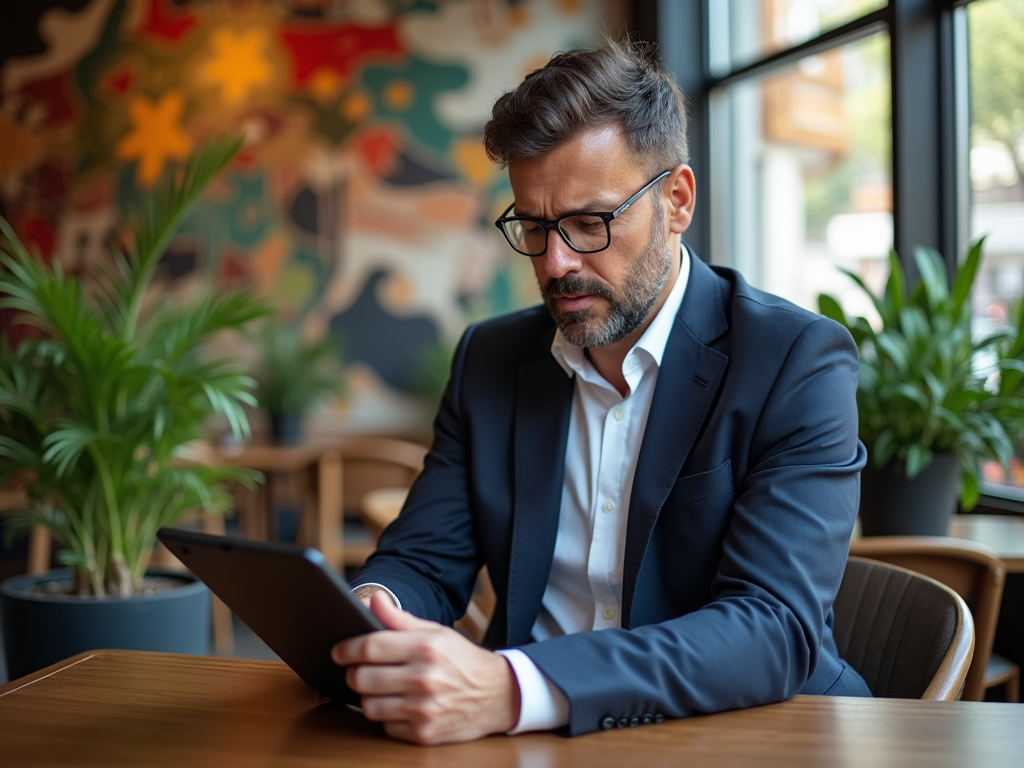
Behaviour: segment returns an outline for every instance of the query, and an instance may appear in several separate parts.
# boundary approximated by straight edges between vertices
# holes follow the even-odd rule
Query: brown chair
[[[321,488],[321,493],[329,492],[337,495],[341,503],[327,505],[333,514],[321,514],[318,521],[319,529],[316,540],[328,561],[342,572],[345,566],[359,566],[372,550],[377,536],[372,536],[372,541],[360,546],[358,542],[344,542],[342,533],[345,515],[362,517],[362,499],[371,490],[386,487],[408,488],[422,469],[428,449],[421,444],[395,438],[367,436],[349,438],[339,443],[333,452],[339,465],[335,477],[334,488]]]
[[[972,611],[976,631],[975,654],[965,682],[962,700],[983,701],[986,689],[1005,684],[1005,700],[1019,702],[1019,666],[1000,656],[991,654],[1006,574],[1005,565],[991,548],[969,541],[945,537],[878,536],[851,541],[850,554],[893,564],[931,577],[954,589],[967,603]]]
[[[840,655],[860,674],[875,697],[953,700],[960,696],[974,649],[974,630],[972,617],[964,600],[952,589],[926,576],[895,566],[857,557],[850,557],[834,606],[835,616],[833,631]]]

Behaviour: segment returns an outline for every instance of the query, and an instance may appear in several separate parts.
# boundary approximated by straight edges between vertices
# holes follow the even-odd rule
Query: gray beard
[[[645,322],[661,295],[671,270],[671,254],[661,255],[657,237],[660,221],[655,217],[650,238],[644,250],[634,263],[620,292],[616,293],[608,284],[598,280],[583,278],[574,273],[549,280],[546,286],[540,288],[546,306],[567,341],[576,347],[589,348],[613,344],[627,337]],[[565,312],[557,308],[555,296],[575,293],[593,294],[606,298],[610,305],[608,317],[603,322],[596,318],[593,309]]]

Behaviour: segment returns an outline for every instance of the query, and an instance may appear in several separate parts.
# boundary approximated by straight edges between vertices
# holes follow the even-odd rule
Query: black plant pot
[[[192,575],[153,569],[148,574],[168,577],[181,581],[181,586],[155,595],[120,598],[38,594],[32,590],[36,584],[70,578],[68,570],[55,570],[42,574],[11,577],[0,584],[0,609],[3,619],[3,639],[9,678],[13,680],[83,651],[97,649],[128,649],[202,655],[208,652],[210,625],[210,593],[204,584]]]
[[[275,444],[285,446],[292,446],[300,444],[302,440],[302,415],[298,413],[272,413],[270,417],[271,421],[271,433]]]
[[[951,517],[955,511],[961,473],[959,457],[953,454],[937,454],[927,468],[911,481],[893,472],[892,463],[881,469],[866,466],[861,475],[860,516],[863,536],[890,535],[946,536]]]

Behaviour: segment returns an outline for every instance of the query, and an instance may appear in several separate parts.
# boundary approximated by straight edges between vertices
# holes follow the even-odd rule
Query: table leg
[[[316,466],[318,476],[316,485],[318,511],[316,536],[318,545],[330,564],[344,574],[343,511],[343,467],[341,455],[335,451],[329,451],[322,454]]]

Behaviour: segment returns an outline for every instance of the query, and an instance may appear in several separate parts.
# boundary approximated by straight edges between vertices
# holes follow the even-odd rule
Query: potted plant
[[[913,253],[920,280],[907,295],[905,274],[895,253],[890,253],[890,275],[882,295],[875,296],[855,274],[843,270],[873,302],[882,324],[876,330],[864,317],[847,318],[836,299],[825,294],[819,297],[820,312],[844,325],[852,334],[861,354],[857,396],[860,438],[868,448],[869,462],[862,475],[861,518],[864,534],[945,535],[955,506],[957,486],[962,507],[969,510],[978,502],[982,462],[993,460],[1007,466],[1024,431],[1024,313],[1019,305],[1011,311],[1012,324],[977,340],[972,333],[971,290],[982,259],[982,239],[972,246],[949,287],[943,262],[936,251],[920,248]]]
[[[302,420],[305,413],[325,397],[340,394],[344,389],[344,378],[341,358],[336,345],[330,336],[324,336],[315,341],[304,340],[297,329],[267,322],[260,337],[260,358],[256,367],[257,401],[269,414],[273,440],[279,445],[296,445],[302,441]]]
[[[184,447],[203,436],[204,423],[212,413],[221,413],[240,437],[249,430],[242,404],[253,404],[251,377],[234,361],[203,358],[203,344],[219,332],[242,329],[269,310],[249,292],[216,293],[188,306],[159,301],[159,294],[150,291],[161,255],[182,220],[211,178],[228,163],[241,144],[233,138],[208,141],[181,169],[144,198],[124,252],[114,250],[112,266],[87,284],[64,273],[58,259],[51,268],[27,253],[10,226],[0,217],[6,247],[0,249],[0,305],[18,311],[17,321],[35,326],[40,332],[13,348],[0,343],[0,486],[15,476],[23,480],[30,508],[10,516],[9,537],[43,524],[62,547],[58,556],[67,569],[33,577],[13,577],[0,586],[8,670],[13,678],[93,646],[204,653],[208,641],[209,596],[202,584],[190,578],[147,582],[146,569],[159,526],[173,524],[187,510],[199,508],[216,513],[228,508],[227,478],[251,482],[251,475],[238,469],[183,462]]]

